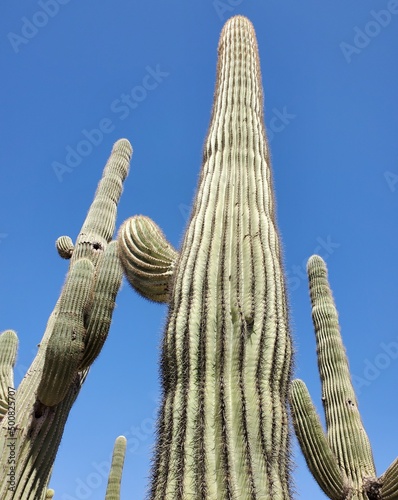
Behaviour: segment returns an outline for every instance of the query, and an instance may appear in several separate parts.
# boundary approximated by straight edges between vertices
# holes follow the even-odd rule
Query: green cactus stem
[[[127,442],[125,436],[119,436],[115,442],[112,459],[111,467],[109,475],[107,487],[105,500],[120,500],[120,488],[123,468],[125,456]]]
[[[324,433],[321,423],[304,382],[295,379],[291,384],[290,399],[294,426],[300,446],[309,468],[324,493],[333,500],[391,500],[398,498],[398,461],[395,461],[382,477],[377,477],[370,443],[363,425],[350,375],[348,361],[341,337],[337,311],[328,281],[327,268],[321,257],[315,255],[308,260],[308,271],[313,321],[316,337],[319,370],[322,386],[322,399],[328,434]]]
[[[134,216],[125,221],[119,230],[118,239],[120,260],[126,277],[131,286],[144,297],[155,302],[168,302],[175,264],[178,254],[166,239],[161,230],[150,218],[143,216]]]
[[[70,410],[88,373],[90,365],[98,355],[107,336],[115,303],[115,298],[122,280],[122,270],[118,259],[117,242],[111,240],[115,228],[116,210],[122,191],[122,185],[128,173],[132,150],[130,144],[125,138],[115,143],[85,221],[74,245],[65,237],[58,238],[56,246],[62,257],[70,253],[69,271],[60,297],[50,317],[36,357],[15,394],[16,414],[15,429],[11,437],[5,419],[1,423],[0,448],[1,465],[0,470],[0,499],[42,500],[46,498],[49,477]],[[8,481],[7,448],[10,437],[14,440],[16,458],[15,482],[10,490]]]
[[[209,499],[271,499],[284,500],[290,498],[289,429],[287,407],[287,396],[290,379],[292,350],[280,242],[277,232],[269,152],[264,125],[262,85],[256,37],[252,24],[241,15],[228,20],[222,31],[218,48],[217,82],[210,126],[204,148],[203,161],[197,194],[189,224],[175,265],[169,302],[168,319],[162,346],[161,372],[163,393],[152,476],[150,498],[154,500]]]
[[[0,336],[0,420],[4,417],[10,407],[10,403],[9,399],[10,395],[10,389],[14,390],[13,372],[13,368],[15,364],[18,346],[18,338],[16,334],[13,330],[5,330]]]

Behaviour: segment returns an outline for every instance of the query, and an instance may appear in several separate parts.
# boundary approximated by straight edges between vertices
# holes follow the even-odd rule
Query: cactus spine
[[[174,271],[169,302],[169,314],[162,347],[161,369],[163,397],[158,423],[158,437],[154,460],[150,495],[152,499],[290,499],[287,394],[290,377],[292,348],[289,330],[280,244],[276,226],[269,153],[264,126],[262,86],[256,38],[253,26],[245,17],[237,16],[227,22],[220,36],[216,88],[211,121],[205,145],[199,186],[190,221]],[[125,247],[120,243],[119,248],[123,255]]]
[[[122,184],[128,173],[132,151],[128,140],[122,139],[115,144],[83,226],[74,246],[68,237],[59,238],[56,245],[61,257],[70,259],[69,271],[60,297],[48,321],[46,330],[37,355],[15,394],[15,424],[12,437],[9,433],[6,417],[1,422],[0,449],[1,462],[0,475],[0,497],[5,500],[11,499],[37,500],[46,498],[49,477],[69,412],[87,375],[90,365],[98,355],[107,336],[117,293],[122,279],[122,270],[119,262],[116,241],[111,242],[115,227],[117,205],[122,191]],[[9,478],[10,467],[7,462],[10,437],[15,447],[16,467],[11,483]],[[14,355],[2,356],[7,351],[3,347],[4,333],[0,338],[0,367],[6,366],[1,362],[6,359],[8,368],[13,364]],[[16,351],[16,337],[14,333],[14,342]]]
[[[316,337],[319,370],[322,384],[322,400],[326,418],[327,432],[326,436],[305,384],[300,380],[294,380],[291,385],[290,398],[295,431],[308,466],[314,477],[327,496],[333,500],[392,500],[398,498],[398,459],[377,479],[370,443],[362,423],[354,390],[351,380],[347,358],[340,334],[338,316],[328,281],[326,265],[320,257],[315,255],[311,257],[308,263],[308,271],[313,320]]]

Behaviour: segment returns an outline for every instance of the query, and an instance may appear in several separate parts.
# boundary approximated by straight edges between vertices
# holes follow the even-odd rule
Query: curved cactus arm
[[[337,500],[343,500],[345,496],[345,483],[343,476],[328,442],[318,415],[312,402],[306,386],[303,381],[297,379],[292,382],[290,390],[290,402],[292,413],[293,422],[297,438],[308,467],[316,480],[319,486],[330,499]]]
[[[322,398],[326,420],[328,441],[340,467],[345,473],[353,491],[362,493],[365,480],[376,481],[376,473],[370,443],[361,419],[349,369],[348,361],[340,332],[337,312],[328,280],[326,264],[321,257],[314,255],[309,259],[307,267],[312,308],[312,316],[316,337],[318,365],[322,386]]]
[[[92,305],[86,319],[86,332],[84,340],[84,352],[83,357],[79,365],[79,370],[87,368],[92,364],[99,354],[107,337],[111,323],[117,293],[121,284],[123,274],[118,256],[117,241],[112,241],[108,245],[102,258],[97,267]]]
[[[105,500],[120,500],[120,488],[121,482],[127,442],[125,436],[119,436],[115,442],[112,459],[111,467],[109,475],[107,487]]]
[[[53,499],[55,492],[53,489],[47,489],[45,497],[45,500]]]
[[[70,259],[73,253],[74,247],[72,239],[68,236],[60,236],[56,241],[56,248],[58,252],[62,259],[63,258],[67,260]]]
[[[121,227],[118,235],[119,253],[124,272],[129,283],[136,291],[146,298],[156,302],[168,302],[169,295],[174,271],[174,266],[179,254],[166,239],[162,231],[150,218],[143,216],[135,216],[126,220]]]
[[[388,468],[385,472],[379,479],[380,483],[382,484],[381,491],[381,500],[398,500],[398,457]]]
[[[18,338],[16,333],[12,330],[5,330],[0,336],[0,421],[7,412],[9,407],[9,389],[14,389],[13,382],[13,368],[15,364],[18,346]]]

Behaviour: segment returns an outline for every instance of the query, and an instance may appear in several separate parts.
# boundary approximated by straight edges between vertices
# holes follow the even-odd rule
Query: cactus
[[[122,474],[127,442],[125,436],[119,436],[115,442],[110,472],[109,475],[107,487],[105,500],[120,500],[120,486]]]
[[[14,498],[28,500],[50,498],[53,492],[47,489],[50,473],[70,410],[88,373],[90,366],[99,354],[107,336],[117,293],[121,283],[122,271],[119,261],[116,241],[111,242],[115,227],[117,205],[121,195],[123,182],[127,175],[132,151],[128,140],[122,139],[115,144],[85,221],[74,245],[69,237],[58,238],[56,245],[61,257],[70,259],[69,270],[64,287],[52,313],[35,359],[15,393],[15,422],[10,432],[6,415],[1,422],[0,449],[1,460],[0,477],[0,497],[5,500]],[[7,372],[7,382],[12,388],[12,377],[9,373],[14,362],[17,340],[15,335],[7,332],[0,337],[0,364],[2,380],[1,409],[4,405],[4,390],[3,375]],[[10,443],[12,443],[15,459],[12,465],[8,460]]]
[[[157,281],[150,272],[146,277],[136,262],[150,263],[154,248],[166,248],[157,230],[152,243],[145,240],[152,236],[147,228],[142,245],[124,243],[137,240],[133,224],[127,224],[119,234],[119,252],[130,282],[139,281],[144,294],[156,296],[156,283],[163,282],[165,289],[170,285],[170,293],[162,297],[169,302],[169,313],[162,346],[161,371],[163,396],[158,422],[158,433],[152,473],[150,498],[155,499],[286,499],[291,498],[287,398],[290,379],[292,350],[280,243],[276,223],[269,152],[264,126],[262,85],[255,33],[250,21],[238,15],[226,23],[221,34],[218,49],[217,79],[211,121],[204,149],[202,169],[193,210],[180,253],[175,262],[169,249]]]
[[[377,477],[370,444],[361,419],[349,369],[348,362],[340,332],[338,316],[328,281],[326,265],[321,257],[315,255],[310,258],[307,266],[312,307],[312,315],[316,337],[319,370],[322,384],[322,400],[325,413],[327,431],[326,435],[304,382],[300,380],[294,380],[291,385],[290,398],[294,427],[302,451],[309,468],[324,493],[332,500],[393,500],[398,498],[398,458],[381,477]]]

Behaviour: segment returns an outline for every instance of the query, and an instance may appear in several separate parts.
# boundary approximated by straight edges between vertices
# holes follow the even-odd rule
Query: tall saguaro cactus
[[[36,357],[17,390],[13,394],[13,404],[4,409],[4,400],[0,404],[2,415],[0,441],[0,499],[38,500],[48,498],[46,487],[68,415],[88,372],[90,366],[99,353],[107,336],[118,290],[122,279],[122,272],[118,257],[117,241],[111,241],[115,228],[116,212],[124,181],[128,173],[132,151],[128,140],[122,139],[115,144],[99,185],[93,202],[74,246],[69,236],[57,239],[57,250],[62,257],[71,259],[68,275],[60,297],[50,317]],[[15,360],[16,335],[7,331],[0,338],[0,367],[5,365],[8,372]],[[13,415],[11,428],[9,410],[12,406]],[[8,383],[12,383],[12,377],[8,376]]]
[[[119,249],[129,278],[144,295],[155,300],[160,296],[169,303],[169,314],[163,342],[161,368],[163,398],[158,424],[158,435],[152,475],[151,499],[290,499],[288,418],[286,405],[292,354],[280,244],[276,223],[269,151],[264,128],[262,85],[256,37],[252,24],[245,17],[237,16],[226,22],[220,37],[216,87],[211,121],[205,145],[200,180],[191,218],[178,257],[169,249],[157,263],[155,272],[151,274],[151,259],[158,248],[167,249],[160,232],[139,218],[125,224],[119,234]],[[147,285],[143,286],[143,267],[148,270]],[[158,294],[161,282],[165,293]],[[135,267],[139,276],[134,279]]]
[[[327,277],[326,265],[320,257],[315,255],[311,257],[308,263],[308,271],[313,320],[316,336],[319,369],[322,385],[322,400],[326,418],[327,436],[324,432],[321,423],[304,382],[295,379],[291,384],[290,396],[294,425],[300,445],[308,466],[314,477],[327,496],[333,500],[396,500],[398,496],[398,459],[394,461],[384,474],[377,478],[370,443],[362,423],[354,390],[351,380],[347,358],[341,337],[337,313]]]

